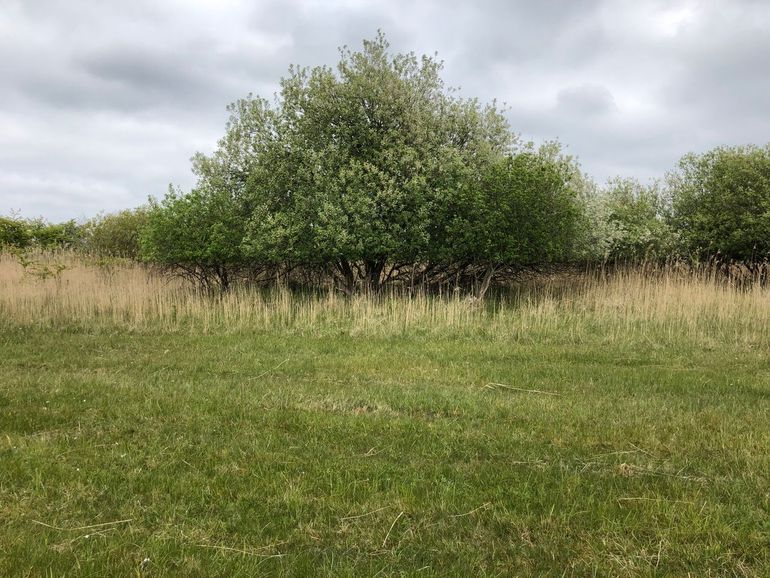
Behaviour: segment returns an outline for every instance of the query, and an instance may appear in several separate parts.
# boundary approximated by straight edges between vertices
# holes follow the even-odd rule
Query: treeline
[[[559,263],[677,259],[758,262],[770,253],[770,147],[722,147],[700,155],[688,155],[661,181],[647,186],[630,179],[616,179],[599,188],[555,142],[538,146],[520,141],[497,106],[460,97],[440,80],[441,63],[430,57],[391,53],[382,34],[357,52],[342,48],[338,67],[291,68],[273,101],[250,96],[231,105],[226,132],[212,156],[197,154],[192,163],[199,182],[189,193],[171,189],[164,198],[139,209],[101,217],[78,228],[74,223],[50,226],[74,231],[54,241],[99,253],[137,258],[187,276],[206,287],[225,290],[235,282],[270,283],[279,280],[314,286],[332,283],[346,294],[395,284],[412,288],[463,287],[482,295],[492,283],[530,267]],[[0,223],[0,244],[48,244],[30,222],[4,218]]]
[[[148,207],[142,207],[98,216],[79,224],[74,219],[61,223],[52,223],[40,218],[34,219],[27,219],[16,216],[0,217],[0,248],[9,248],[21,250],[35,248],[47,250],[68,249],[75,250],[99,257],[113,257],[140,260],[140,236],[148,220]]]

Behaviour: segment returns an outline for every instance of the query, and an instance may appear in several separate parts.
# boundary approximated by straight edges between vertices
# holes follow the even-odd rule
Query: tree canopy
[[[688,154],[681,159],[678,170],[671,173],[668,178],[673,210],[672,221],[680,235],[683,249],[698,257],[715,257],[745,261],[761,260],[770,256],[770,145],[765,146],[719,147],[702,154]]]
[[[577,167],[554,143],[538,149],[519,142],[498,106],[458,97],[440,78],[441,63],[433,57],[391,53],[382,33],[355,52],[343,47],[337,67],[290,68],[273,103],[253,95],[230,106],[231,119],[216,151],[211,156],[195,155],[194,168],[200,181],[187,195],[174,192],[152,207],[143,245],[146,258],[198,270],[226,270],[235,266],[312,267],[330,274],[345,293],[361,288],[378,290],[383,283],[417,277],[427,282],[451,271],[457,278],[483,270],[488,276],[500,268],[567,256],[578,217],[577,194],[572,186]]]

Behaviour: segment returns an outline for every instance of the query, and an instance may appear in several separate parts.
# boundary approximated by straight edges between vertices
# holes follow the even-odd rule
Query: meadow
[[[707,269],[693,271],[674,267],[579,272],[537,278],[478,302],[454,293],[344,297],[336,293],[238,288],[220,296],[205,295],[181,280],[160,276],[132,262],[91,260],[68,253],[33,254],[25,259],[5,252],[0,265],[0,575],[269,576],[471,576],[770,576],[770,289],[757,281],[729,282]]]

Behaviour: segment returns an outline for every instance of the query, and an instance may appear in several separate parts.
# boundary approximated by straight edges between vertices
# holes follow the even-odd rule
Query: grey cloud
[[[765,110],[770,92],[770,78],[762,61],[756,57],[757,52],[770,56],[770,35],[756,33],[750,36],[737,38],[728,45],[704,46],[690,64],[682,70],[677,82],[671,85],[669,91],[672,104],[699,108],[732,115],[744,111]]]
[[[345,0],[181,1],[4,0],[0,5],[0,69],[5,89],[0,96],[0,215],[14,209],[55,219],[81,216],[141,204],[148,194],[162,195],[169,182],[192,186],[189,158],[196,150],[211,151],[223,131],[228,103],[251,92],[269,98],[289,65],[335,64],[339,45],[355,47],[382,28],[396,51],[435,52],[445,61],[445,80],[466,95],[507,102],[510,125],[525,138],[539,141],[559,138],[599,182],[615,174],[650,178],[663,175],[683,153],[725,143],[766,142],[770,133],[770,78],[763,73],[770,48],[770,4],[751,0],[671,0],[586,0],[564,1],[484,0],[474,3],[449,3],[436,0]]]
[[[579,86],[569,87],[559,91],[557,97],[557,107],[570,114],[583,115],[597,115],[611,112],[617,109],[617,106],[611,92],[605,87],[600,85],[585,84]]]
[[[144,90],[162,92],[175,91],[186,92],[192,89],[201,89],[206,82],[205,71],[198,68],[195,62],[186,63],[183,54],[160,54],[155,51],[140,52],[127,47],[117,47],[98,54],[90,54],[81,59],[82,68],[96,78],[112,82],[117,82],[125,87],[136,87]]]

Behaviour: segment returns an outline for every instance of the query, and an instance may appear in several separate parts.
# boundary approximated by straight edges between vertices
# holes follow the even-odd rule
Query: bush
[[[80,246],[82,238],[82,230],[73,219],[62,223],[50,223],[41,218],[37,219],[24,219],[13,217],[0,217],[0,247],[4,246],[22,248],[33,246],[45,249],[74,248]]]
[[[206,288],[217,286],[224,291],[229,287],[233,269],[243,264],[241,245],[245,220],[235,209],[235,205],[230,197],[208,190],[199,188],[186,195],[181,195],[172,189],[160,203],[151,201],[145,224],[140,234],[140,255],[143,260],[172,268],[198,281]]]
[[[718,257],[749,262],[765,259],[770,253],[770,145],[763,147],[750,146],[734,147],[720,147],[700,155],[688,154],[681,159],[678,170],[668,175],[668,185],[672,201],[672,226],[681,238],[682,249],[699,258]]]
[[[381,34],[356,53],[344,48],[336,70],[291,68],[274,105],[253,96],[233,104],[226,133],[213,156],[196,155],[193,167],[200,180],[189,194],[174,192],[152,207],[142,241],[143,257],[210,279],[212,270],[224,288],[232,270],[244,267],[303,267],[323,270],[346,293],[363,288],[377,291],[383,283],[400,278],[392,272],[408,269],[426,279],[429,271],[483,267],[491,276],[498,267],[567,258],[580,205],[571,184],[577,167],[552,144],[540,149],[519,145],[501,112],[494,105],[482,106],[475,100],[462,100],[445,88],[440,78],[441,64],[434,59],[407,54],[389,55],[387,42]]]
[[[18,218],[8,217],[0,217],[0,248],[5,248],[9,247],[18,248],[26,248],[32,241],[32,236],[27,222]]]
[[[147,222],[148,210],[145,206],[131,210],[126,210],[111,214],[103,215],[90,220],[83,226],[84,234],[84,249],[93,254],[106,257],[117,257],[137,259],[140,251],[140,237],[141,231]]]
[[[644,260],[667,258],[676,248],[674,235],[668,222],[669,208],[657,182],[646,187],[634,179],[615,178],[609,181],[606,187],[587,198],[586,209],[587,225],[586,256],[591,260],[636,262]]]
[[[537,150],[529,146],[509,155],[500,157],[489,163],[479,182],[470,181],[463,184],[455,202],[449,205],[445,215],[438,211],[438,223],[447,222],[447,230],[437,245],[451,262],[483,270],[483,278],[478,295],[483,295],[497,271],[503,268],[518,268],[569,260],[574,255],[582,208],[579,202],[579,170],[572,159],[561,154],[559,145],[552,143]]]
[[[30,229],[34,244],[41,248],[47,249],[70,248],[79,248],[82,244],[82,239],[83,231],[73,219],[62,223],[50,223],[42,219],[37,219],[30,222]]]

